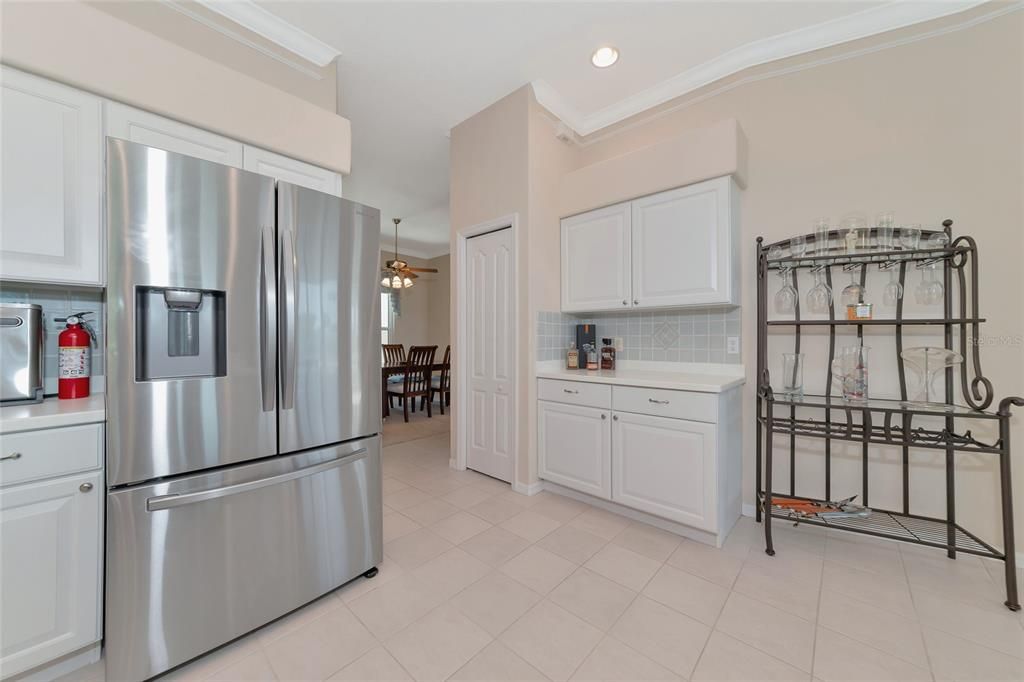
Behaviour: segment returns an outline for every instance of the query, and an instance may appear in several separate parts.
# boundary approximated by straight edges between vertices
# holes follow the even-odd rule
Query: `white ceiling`
[[[402,217],[401,249],[411,255],[432,256],[448,252],[448,130],[525,83],[533,83],[540,101],[581,134],[589,133],[744,68],[967,9],[978,2],[925,1],[921,2],[834,1],[750,2],[335,2],[298,0],[258,0],[258,7],[231,17],[268,37],[275,32],[283,46],[302,53],[302,31],[316,38],[306,57],[314,62],[333,48],[338,51],[340,113],[351,119],[353,131],[352,173],[344,182],[344,196],[382,208],[384,245],[390,244],[391,216]],[[599,71],[588,62],[593,49],[603,44],[614,44],[622,54],[616,66]],[[273,28],[266,18],[284,20],[289,26]],[[265,24],[262,31],[246,21],[251,15]]]

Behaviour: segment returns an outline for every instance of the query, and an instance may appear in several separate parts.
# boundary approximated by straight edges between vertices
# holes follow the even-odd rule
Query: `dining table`
[[[381,374],[382,416],[386,418],[390,414],[387,390],[388,380],[391,376],[404,374],[406,368],[406,364],[396,364],[392,365],[382,365]],[[444,362],[436,362],[431,365],[431,375],[438,373],[447,366]]]

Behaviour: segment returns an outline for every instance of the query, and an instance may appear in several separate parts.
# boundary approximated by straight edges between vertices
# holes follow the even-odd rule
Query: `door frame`
[[[468,279],[466,270],[468,239],[503,229],[511,229],[513,246],[513,289],[512,293],[513,327],[513,405],[511,430],[514,459],[513,475],[511,485],[513,490],[522,491],[527,487],[519,483],[521,479],[520,434],[520,398],[523,387],[520,375],[520,344],[518,336],[520,329],[519,311],[520,267],[522,252],[522,242],[518,222],[518,213],[513,213],[473,225],[458,229],[455,235],[453,254],[455,260],[453,271],[455,278],[455,291],[460,292],[455,310],[455,343],[453,347],[452,370],[457,399],[455,405],[454,457],[449,460],[450,467],[459,470],[467,469],[469,431],[467,427],[468,355],[462,351],[467,347],[467,320],[468,316],[467,297],[461,294],[466,288]]]

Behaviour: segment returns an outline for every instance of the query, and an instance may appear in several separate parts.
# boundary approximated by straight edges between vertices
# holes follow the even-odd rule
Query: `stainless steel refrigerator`
[[[249,172],[116,139],[107,140],[108,285],[106,622],[105,639],[108,680],[147,679],[242,635],[373,569],[383,559],[380,443],[379,210]]]

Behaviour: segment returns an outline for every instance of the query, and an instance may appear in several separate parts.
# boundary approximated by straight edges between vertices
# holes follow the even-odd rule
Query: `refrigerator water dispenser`
[[[192,289],[137,287],[136,298],[137,328],[136,341],[136,381],[226,376],[225,292]]]

